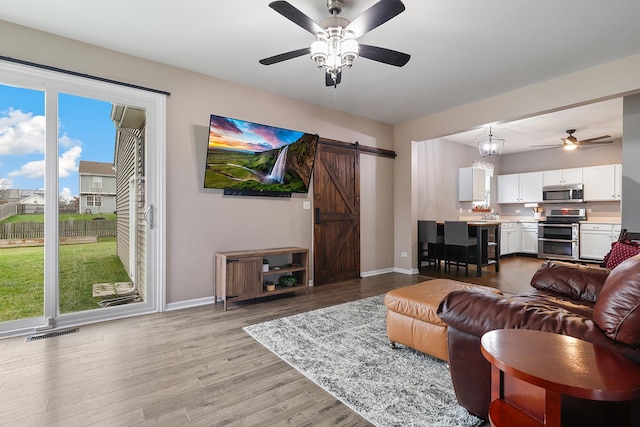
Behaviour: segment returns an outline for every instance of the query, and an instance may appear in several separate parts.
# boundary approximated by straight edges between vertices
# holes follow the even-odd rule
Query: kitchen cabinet
[[[531,254],[537,254],[538,250],[538,222],[524,222],[519,225],[521,225],[521,252]]]
[[[552,185],[564,185],[579,184],[583,183],[583,168],[570,168],[572,169],[551,170],[547,171],[543,171],[543,186]]]
[[[617,201],[621,200],[621,164],[607,165],[587,167],[583,168],[584,188],[584,201]]]
[[[618,240],[620,234],[621,228],[620,224],[594,223],[580,223],[580,258],[584,259],[603,260],[604,256],[610,251],[612,243]]]
[[[459,179],[458,183],[459,193],[459,201],[484,201],[486,197],[486,170],[478,168],[468,167],[459,169]]]
[[[542,202],[543,172],[530,172],[528,173],[498,175],[498,203],[506,204],[507,203],[519,203]]]
[[[521,251],[521,235],[520,237],[521,230],[519,222],[501,222],[500,247],[500,256],[519,252]]]

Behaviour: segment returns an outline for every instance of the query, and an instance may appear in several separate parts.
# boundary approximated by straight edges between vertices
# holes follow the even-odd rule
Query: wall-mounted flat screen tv
[[[318,139],[317,135],[215,115],[210,116],[209,136],[204,184],[205,188],[226,189],[225,194],[242,195],[281,195],[285,193],[308,193],[309,186],[315,158]]]

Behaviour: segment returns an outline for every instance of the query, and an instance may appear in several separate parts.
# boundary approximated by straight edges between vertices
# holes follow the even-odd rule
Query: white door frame
[[[46,220],[50,218],[57,219],[57,211],[45,210],[45,312],[43,317],[0,323],[0,337],[4,336],[30,333],[35,330],[56,327],[66,327],[155,312],[164,311],[166,303],[166,248],[165,202],[166,182],[165,176],[166,164],[166,96],[163,94],[37,68],[0,60],[0,83],[45,91],[46,140],[45,145],[45,206],[58,206],[58,140],[57,105],[58,93],[62,93],[98,99],[109,102],[145,108],[146,114],[146,138],[147,146],[145,152],[146,189],[145,202],[148,206],[153,206],[153,227],[147,225],[147,252],[146,279],[147,287],[146,300],[142,303],[102,308],[75,313],[59,314],[58,301],[58,220]]]

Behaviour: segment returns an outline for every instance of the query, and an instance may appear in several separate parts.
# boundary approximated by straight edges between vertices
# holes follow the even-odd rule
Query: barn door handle
[[[315,208],[315,224],[319,224],[321,223],[321,219],[320,208]]]

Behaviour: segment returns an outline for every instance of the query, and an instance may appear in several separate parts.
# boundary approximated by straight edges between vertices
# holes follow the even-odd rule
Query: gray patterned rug
[[[438,427],[481,426],[482,421],[457,404],[447,366],[444,362],[408,348],[391,349],[386,334],[386,313],[382,295],[244,327],[246,332],[289,364],[376,426],[421,426]]]

